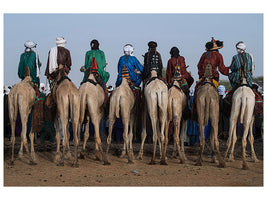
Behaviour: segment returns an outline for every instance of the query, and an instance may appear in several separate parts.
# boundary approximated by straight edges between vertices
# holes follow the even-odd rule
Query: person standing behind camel
[[[46,69],[45,74],[50,81],[52,81],[57,77],[58,73],[59,66],[62,65],[64,68],[67,74],[68,74],[71,69],[72,62],[71,59],[70,51],[69,50],[65,48],[66,41],[63,37],[60,37],[56,38],[56,47],[51,48],[48,54],[48,58],[47,65]]]

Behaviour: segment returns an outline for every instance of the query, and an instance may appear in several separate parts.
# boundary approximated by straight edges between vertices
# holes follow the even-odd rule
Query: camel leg
[[[226,167],[225,161],[223,160],[219,150],[218,132],[218,122],[216,119],[215,123],[214,120],[211,120],[211,134],[212,134],[214,138],[213,141],[215,141],[215,146],[217,151],[219,162],[219,167],[224,168]],[[214,151],[214,146],[213,149],[212,151]],[[218,117],[217,119],[219,119],[219,115]],[[214,156],[215,158],[215,155]]]
[[[77,167],[79,166],[78,161],[78,147],[79,143],[78,134],[78,121],[76,122],[72,122],[73,131],[74,145],[74,158],[73,167]]]
[[[9,164],[14,165],[14,152],[15,138],[15,129],[16,121],[14,120],[11,121],[10,119],[11,123],[11,142],[12,146],[11,159],[11,163]]]
[[[34,148],[34,135],[35,137],[34,131],[33,133],[31,129],[30,135],[28,136],[30,136],[31,148],[31,164],[36,164],[36,159],[37,161]]]
[[[185,160],[187,160],[187,158],[185,154],[184,146],[185,136],[186,132],[185,134],[185,129],[187,121],[188,120],[182,120],[182,126],[180,135],[181,143],[181,152],[184,159]]]
[[[165,145],[163,150],[163,154],[162,157],[163,155],[162,159],[163,158],[160,163],[162,165],[168,165],[168,163],[166,161],[166,154],[168,142],[168,130],[170,122],[170,120],[167,120],[166,125],[165,136],[166,134],[165,141]]]
[[[66,145],[66,149],[67,153],[65,154],[65,158],[71,160],[72,159],[72,155],[71,155],[69,143],[70,139],[69,124],[68,122],[67,126],[67,130],[66,128],[67,134]],[[73,139],[75,137],[74,134],[75,130],[74,132],[74,127],[73,130]],[[73,124],[72,125],[73,127]],[[75,144],[75,141],[74,142]]]
[[[86,146],[89,136],[89,122],[90,120],[88,115],[87,117],[87,123],[85,125],[84,138],[82,150],[80,154],[80,158],[83,159],[85,158]]]
[[[213,163],[217,163],[216,155],[214,145],[215,141],[214,134],[211,133],[210,136],[211,150],[212,150],[211,155],[212,153],[211,157],[212,155],[212,161]]]
[[[249,127],[247,123],[245,123],[243,124],[244,128],[244,131],[242,139],[242,157],[243,163],[242,168],[245,170],[249,169],[248,165],[246,161],[246,150],[247,138]]]
[[[131,113],[130,124],[130,128],[128,136],[129,140],[129,151],[130,155],[129,160],[131,160],[133,162],[134,157],[133,148],[132,142],[133,140],[133,129],[135,120],[134,119],[134,115],[135,114]]]
[[[161,142],[161,138],[160,125],[158,121],[157,123],[157,141],[159,146],[160,156],[160,161],[162,158],[162,150],[163,144]]]
[[[175,130],[174,135],[175,133],[174,137],[178,152],[180,159],[180,163],[184,164],[182,163],[186,162],[184,160],[184,158],[181,152],[180,145],[179,133],[180,131],[180,123],[181,119],[177,117],[174,117],[174,124]],[[182,140],[181,143],[183,143]]]
[[[56,126],[56,136],[57,146],[55,158],[55,162],[57,165],[61,165],[62,163],[60,162],[61,158],[60,146],[61,138],[59,127],[59,121],[57,120],[60,120],[56,117],[54,121]]]
[[[101,116],[98,116],[98,120],[97,117],[93,117],[92,120],[93,123],[95,128],[95,141],[101,152],[102,158],[103,162],[104,160],[104,165],[111,164],[108,161],[106,156],[103,150],[100,137],[99,132],[99,125],[101,120]]]
[[[126,144],[127,143],[123,142],[123,147],[122,152],[120,156],[120,158],[124,158],[126,154]]]
[[[68,119],[63,120],[65,119],[61,120],[62,126],[62,131],[63,135],[62,146],[63,146],[62,151],[62,155],[61,164],[64,165],[64,160],[66,156],[66,151],[67,145],[68,141],[67,143],[68,138],[67,133],[67,127],[68,129],[67,125],[68,125],[67,121]]]
[[[203,158],[203,153],[205,144],[204,129],[205,128],[203,124],[204,124],[204,122],[200,123],[202,122],[199,122],[200,133],[199,137],[200,143],[200,147],[199,158],[196,163],[197,166],[202,166],[203,159],[202,156]]]
[[[107,140],[107,148],[106,153],[107,155],[110,147],[111,141],[112,137],[111,139],[112,136],[113,126],[115,122],[115,116],[113,115],[109,115],[109,134]]]
[[[252,129],[253,127],[254,120],[254,116],[253,115],[253,119],[252,119],[250,124],[249,137],[248,137],[250,144],[251,148],[252,160],[255,162],[259,162],[259,160],[257,158],[254,148],[254,138]]]
[[[27,153],[29,156],[30,158],[30,153],[29,151],[27,139],[26,135],[27,129],[27,118],[25,115],[24,119],[22,116],[21,118],[22,126],[21,137],[21,141],[23,144]],[[19,155],[23,155],[23,148],[21,148],[19,154]]]
[[[158,137],[157,132],[157,121],[155,116],[151,116],[150,119],[151,117],[151,121],[153,133],[153,153],[152,158],[150,164],[154,165],[155,163],[155,156],[156,152],[157,140],[158,140],[157,135]]]
[[[146,113],[147,115],[146,111],[147,113],[146,106],[145,109],[143,111],[143,127],[141,135],[142,140],[141,141],[141,145],[140,150],[138,156],[139,159],[142,160],[143,160],[143,150],[144,144],[146,137],[147,133],[146,135]]]
[[[133,163],[132,159],[130,158],[131,156],[130,157],[129,146],[128,132],[129,128],[129,117],[125,117],[123,114],[123,111],[122,114],[122,121],[124,129],[123,136],[124,142],[126,145],[126,149],[128,157],[128,163],[131,163],[129,164]]]

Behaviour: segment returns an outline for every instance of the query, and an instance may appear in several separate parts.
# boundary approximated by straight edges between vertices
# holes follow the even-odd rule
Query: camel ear
[[[26,66],[25,71],[25,77],[28,76],[30,76],[30,70],[28,66]]]

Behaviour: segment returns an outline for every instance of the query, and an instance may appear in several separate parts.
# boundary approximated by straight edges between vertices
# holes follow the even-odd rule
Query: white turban
[[[4,86],[4,91],[6,92],[4,92],[7,96],[9,94],[10,90],[8,87],[9,86]]]
[[[246,51],[246,44],[245,46],[244,42],[240,41],[242,42],[238,42],[236,45],[237,51],[238,53],[242,53]]]
[[[226,94],[225,93],[226,89],[224,85],[219,85],[217,89],[218,89],[219,96],[220,95],[224,96],[222,97],[224,98]]]
[[[30,49],[33,48],[34,48],[38,45],[32,41],[26,41],[24,45],[25,47]]]
[[[44,83],[40,83],[40,87],[39,88],[40,92],[45,93],[45,84]],[[43,90],[43,88],[44,88],[44,89]]]
[[[66,40],[62,37],[58,37],[57,39],[56,37],[56,42],[57,46],[59,46],[64,47],[66,43]]]
[[[127,44],[123,47],[124,53],[124,54],[130,56],[128,55],[133,56],[134,49],[132,45],[131,44]]]

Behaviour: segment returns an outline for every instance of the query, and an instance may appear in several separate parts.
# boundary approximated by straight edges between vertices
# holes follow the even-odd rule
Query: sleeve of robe
[[[226,67],[224,64],[223,58],[221,54],[219,53],[218,52],[219,59],[219,63],[218,68],[220,72],[224,75],[228,76],[229,75],[229,71],[230,67]]]

